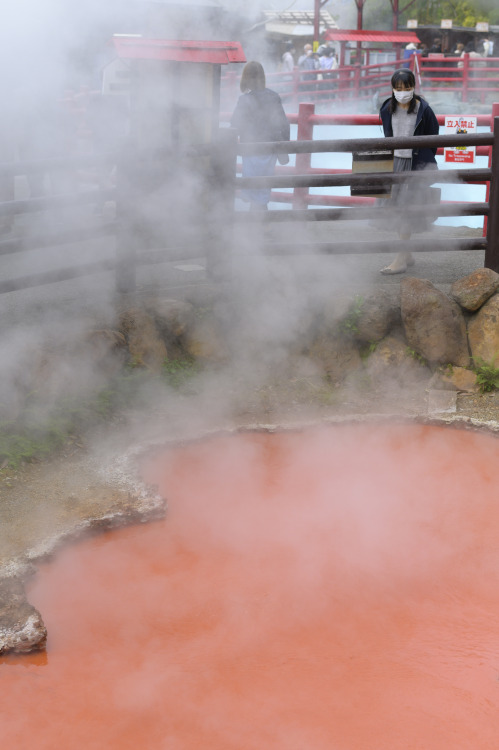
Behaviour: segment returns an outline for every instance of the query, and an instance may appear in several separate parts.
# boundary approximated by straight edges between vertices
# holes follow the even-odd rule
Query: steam
[[[493,437],[449,429],[442,441],[442,428],[394,425],[373,427],[347,425],[274,435],[249,434],[217,438],[180,447],[148,460],[143,473],[171,498],[168,520],[99,537],[62,551],[57,563],[43,571],[33,592],[36,605],[46,612],[53,639],[46,670],[7,673],[6,714],[0,733],[14,744],[27,733],[13,718],[21,699],[31,699],[32,710],[23,721],[48,748],[48,732],[57,732],[63,743],[84,716],[86,741],[124,748],[138,736],[143,745],[167,747],[178,736],[189,748],[201,737],[215,746],[261,747],[267,740],[278,746],[329,748],[333,740],[352,747],[358,732],[380,726],[391,738],[399,710],[405,733],[433,732],[418,715],[427,716],[427,692],[438,702],[442,731],[454,735],[456,700],[488,720],[469,722],[472,736],[489,729],[497,673],[493,609],[498,576],[493,471],[486,471],[484,485],[477,486],[477,468],[491,467],[498,448]],[[76,645],[91,643],[83,658]]]
[[[302,351],[318,319],[334,306],[340,310],[349,296],[371,292],[379,270],[358,257],[264,257],[263,248],[267,240],[307,243],[317,237],[325,241],[335,233],[335,225],[313,226],[280,225],[263,228],[251,224],[238,226],[219,241],[230,263],[231,281],[213,294],[206,280],[200,281],[173,259],[180,239],[189,249],[189,258],[205,266],[209,238],[194,231],[191,218],[207,195],[195,169],[170,164],[166,181],[155,165],[148,165],[151,185],[141,209],[147,232],[139,228],[135,237],[138,253],[153,239],[153,248],[161,248],[163,264],[139,268],[139,303],[150,294],[196,300],[195,287],[207,295],[220,334],[226,343],[228,356],[193,382],[194,394],[187,398],[159,387],[158,382],[151,383],[131,421],[141,424],[139,412],[143,402],[168,425],[188,423],[198,427],[226,422],[256,388],[296,372],[320,378],[312,363],[304,361]],[[107,43],[113,33],[142,33],[170,37],[221,38],[221,27],[210,23],[210,14],[200,14],[204,27],[161,14],[159,4],[87,0],[74,6],[62,0],[22,0],[9,10],[1,31],[0,57],[12,91],[0,129],[9,135],[10,151],[0,154],[1,160],[32,159],[92,149],[80,134],[65,148],[55,113],[65,97],[84,107],[88,102],[88,90],[100,91],[103,65],[114,56]],[[87,329],[115,326],[117,303],[114,274],[108,273],[0,296],[0,414],[14,419],[26,394],[40,390],[47,413],[60,395],[73,392],[83,396],[92,393],[105,381],[80,343]],[[0,257],[1,274],[7,278],[116,257],[112,239],[106,238],[82,244],[66,245]],[[84,228],[95,221],[92,207],[50,212],[47,219],[36,215],[16,216],[14,234],[29,237],[47,229]],[[55,174],[44,175],[41,186],[19,174],[15,179],[15,198],[32,197],[38,188],[49,194],[94,189],[99,181],[92,173],[64,179]],[[172,99],[186,107],[189,95],[204,107],[205,82],[188,73],[177,85],[145,86],[140,94],[150,102]],[[260,3],[219,3],[224,21],[236,9],[238,26],[233,33],[249,28],[245,20],[259,14]],[[179,131],[185,140],[194,136],[200,120],[186,116]],[[153,144],[169,132],[167,125],[165,132],[142,129],[142,143]],[[215,225],[223,223],[223,210],[215,204],[211,210]],[[351,238],[366,231],[366,224],[351,225]],[[344,166],[339,155],[332,155],[333,166]],[[267,72],[273,72],[276,62],[267,60]],[[119,143],[124,143],[127,132],[120,132]],[[333,135],[350,135],[346,129]]]

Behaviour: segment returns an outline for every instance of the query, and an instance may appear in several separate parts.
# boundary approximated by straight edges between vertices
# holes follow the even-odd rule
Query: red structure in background
[[[357,29],[358,30],[343,30],[327,29],[324,34],[325,41],[332,41],[340,43],[340,53],[339,66],[345,65],[345,47],[348,42],[355,42],[359,45],[365,42],[384,44],[391,43],[399,51],[403,45],[410,43],[418,44],[420,41],[415,32],[411,31],[377,31]]]
[[[113,45],[119,58],[142,60],[147,59],[178,62],[224,64],[246,61],[240,42],[210,41],[191,41],[156,39],[148,39],[138,36],[125,36],[115,35],[113,39]]]

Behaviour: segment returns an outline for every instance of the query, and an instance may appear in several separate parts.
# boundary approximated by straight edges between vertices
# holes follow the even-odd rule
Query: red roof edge
[[[324,32],[325,41],[363,41],[391,43],[407,43],[411,42],[416,43],[420,41],[415,32],[411,31],[388,31],[358,30],[341,30],[329,29]]]
[[[130,59],[153,59],[165,61],[188,62],[224,64],[235,62],[246,62],[246,58],[239,42],[227,41],[215,41],[150,39],[139,36],[116,35],[111,40],[119,58]]]

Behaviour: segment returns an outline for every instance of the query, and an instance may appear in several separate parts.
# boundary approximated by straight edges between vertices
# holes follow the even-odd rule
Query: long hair
[[[242,73],[240,84],[240,89],[243,94],[254,90],[262,90],[266,88],[266,79],[263,66],[258,61],[250,61],[245,66]]]
[[[402,83],[405,88],[415,88],[415,77],[412,71],[406,68],[402,68],[395,71],[392,76],[391,81],[392,92],[389,109],[392,114],[396,111],[398,103],[393,93],[393,90],[397,83]],[[415,94],[409,104],[408,113],[414,112],[416,108],[416,101],[421,98]]]

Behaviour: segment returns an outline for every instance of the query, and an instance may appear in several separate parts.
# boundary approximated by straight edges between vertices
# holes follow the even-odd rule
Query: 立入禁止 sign
[[[444,133],[445,135],[456,134],[476,134],[477,120],[476,116],[469,116],[457,115],[455,116],[446,116]],[[474,146],[458,146],[456,147],[444,148],[444,159],[446,163],[474,163],[476,150]]]

